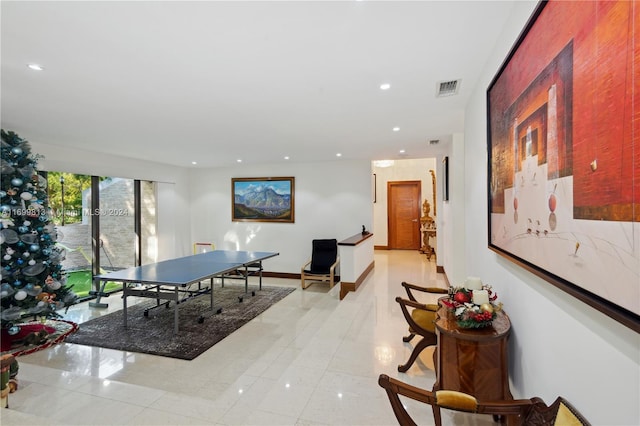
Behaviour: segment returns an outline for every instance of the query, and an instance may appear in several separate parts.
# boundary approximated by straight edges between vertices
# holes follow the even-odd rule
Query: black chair
[[[328,282],[330,290],[335,285],[336,281],[335,271],[339,263],[337,239],[317,239],[312,241],[312,255],[310,260],[301,267],[301,283],[302,289],[306,289],[310,285],[315,282]],[[308,284],[305,282],[312,281]]]

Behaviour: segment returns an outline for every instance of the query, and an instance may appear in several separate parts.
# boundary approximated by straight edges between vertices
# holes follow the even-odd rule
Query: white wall
[[[640,419],[640,335],[487,249],[486,148],[486,89],[535,7],[536,2],[516,2],[512,16],[482,74],[479,85],[467,107],[465,118],[465,189],[466,269],[469,275],[479,276],[494,286],[512,322],[512,335],[510,341],[510,371],[512,383],[511,389],[515,397],[528,397],[539,396],[549,404],[559,395],[564,396],[595,425],[639,425]]]
[[[195,169],[190,171],[190,202],[187,214],[191,219],[191,235],[194,242],[212,242],[220,249],[230,249],[280,252],[279,256],[269,260],[264,266],[267,271],[285,273],[300,273],[300,268],[311,255],[311,240],[321,238],[335,238],[341,240],[361,232],[363,224],[370,230],[372,226],[371,165],[369,161],[346,161],[307,163],[288,163],[265,165],[240,165],[236,167],[201,170]],[[235,222],[231,221],[231,178],[238,177],[278,177],[295,176],[295,223]]]
[[[60,147],[36,142],[29,139],[27,134],[20,135],[29,140],[34,154],[39,154],[45,157],[38,162],[38,170],[49,171],[58,171],[81,174],[117,177],[155,181],[159,182],[157,199],[158,205],[158,260],[162,260],[185,255],[190,253],[190,245],[188,205],[188,173],[187,169],[113,155]]]
[[[449,200],[443,203],[442,213],[439,225],[442,235],[443,254],[442,265],[451,285],[458,285],[462,283],[467,275],[465,259],[466,236],[465,221],[466,208],[465,191],[465,178],[466,174],[465,161],[465,141],[462,134],[454,134],[448,155],[449,159]]]
[[[118,156],[74,149],[68,149],[31,141],[32,151],[45,157],[38,162],[38,170],[62,171],[74,173],[158,181],[158,259],[162,260],[191,254],[193,242],[212,241],[218,248],[248,250],[277,251],[281,254],[265,265],[267,270],[277,272],[299,273],[300,268],[311,253],[311,240],[315,238],[335,238],[340,240],[361,232],[362,225],[372,230],[371,165],[369,161],[344,161],[309,163],[289,163],[254,166],[243,165],[236,167],[204,170],[175,167]],[[231,177],[266,177],[271,176],[295,176],[295,223],[231,222]]]

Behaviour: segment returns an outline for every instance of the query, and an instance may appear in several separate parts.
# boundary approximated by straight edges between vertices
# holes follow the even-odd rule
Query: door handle
[[[418,222],[418,219],[413,219],[412,222]]]

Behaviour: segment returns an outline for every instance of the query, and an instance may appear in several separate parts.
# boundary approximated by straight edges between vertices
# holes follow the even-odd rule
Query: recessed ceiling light
[[[242,159],[237,159],[237,162],[240,163],[242,162]]]
[[[400,154],[404,154],[406,151],[403,149],[402,148],[399,152]]]
[[[381,90],[386,90],[390,89],[391,85],[388,83],[383,83],[385,84],[381,84],[380,87]]]
[[[38,71],[42,71],[44,69],[41,65],[35,64],[29,64],[27,65],[30,69]]]
[[[289,156],[285,156],[284,158],[285,160],[289,160],[291,158]]]
[[[191,163],[192,165],[196,165],[198,163],[196,161],[192,161]]]
[[[394,160],[377,160],[373,162],[375,167],[386,168],[386,167],[390,167],[394,165]]]
[[[343,155],[341,153],[337,153],[336,155],[337,157],[341,157]]]
[[[393,130],[395,132],[397,132],[401,129],[398,127],[394,127]]]

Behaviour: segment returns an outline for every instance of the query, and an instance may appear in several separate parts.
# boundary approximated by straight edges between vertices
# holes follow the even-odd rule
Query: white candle
[[[476,277],[467,277],[465,281],[465,287],[469,290],[481,290],[482,288],[482,281],[480,278]]]
[[[477,305],[481,305],[487,303],[488,305],[489,301],[488,290],[474,290],[473,293],[473,303]]]

